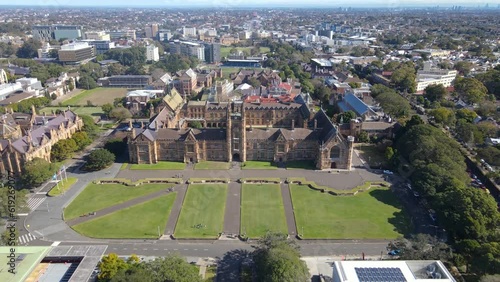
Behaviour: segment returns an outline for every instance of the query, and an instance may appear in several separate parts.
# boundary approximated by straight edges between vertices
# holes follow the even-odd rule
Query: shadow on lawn
[[[222,282],[231,281],[240,281],[240,273],[241,267],[244,262],[249,260],[251,256],[251,252],[247,250],[240,249],[236,249],[225,253],[223,257],[218,259],[217,274],[217,281]]]
[[[383,203],[394,207],[402,210],[393,213],[393,217],[388,218],[388,222],[394,226],[394,231],[404,235],[405,237],[409,235],[412,231],[413,227],[405,211],[403,206],[396,197],[390,189],[376,189],[369,191],[369,194],[379,201]]]

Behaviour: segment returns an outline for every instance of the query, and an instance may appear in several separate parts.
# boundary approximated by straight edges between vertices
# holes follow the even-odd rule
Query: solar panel
[[[399,268],[389,267],[356,267],[355,270],[357,275],[360,282],[407,282],[403,274]]]

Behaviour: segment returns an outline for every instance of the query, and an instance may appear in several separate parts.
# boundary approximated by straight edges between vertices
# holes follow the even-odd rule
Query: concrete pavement
[[[175,200],[168,219],[164,232],[164,234],[168,236],[174,234],[175,229],[180,213],[184,200],[187,190],[187,185],[185,184],[180,184],[182,185],[177,185],[175,190],[178,193]]]
[[[224,225],[223,232],[226,234],[240,234],[241,205],[241,183],[233,182],[228,184],[228,189],[225,210]]]
[[[297,234],[297,230],[293,206],[290,192],[289,185],[287,184],[282,183],[280,186],[281,193],[284,207],[285,216],[287,224],[288,230],[288,234],[292,236],[296,236]]]

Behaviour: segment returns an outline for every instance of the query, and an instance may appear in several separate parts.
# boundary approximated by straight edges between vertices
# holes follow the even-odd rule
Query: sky
[[[464,6],[483,7],[487,4],[491,7],[496,7],[500,4],[500,0],[494,0],[490,1],[486,0],[457,0],[438,0],[434,1],[430,0],[338,0],[331,1],[327,0],[310,0],[306,1],[300,0],[254,0],[250,1],[244,0],[145,0],[141,1],[133,0],[87,0],[83,1],[77,0],[21,0],[17,1],[7,0],[0,0],[0,5],[17,5],[40,6],[50,6],[54,7],[61,6],[112,6],[135,7],[139,6],[176,7],[197,7],[201,6],[208,7],[250,7],[254,6],[259,7],[316,7],[320,6],[325,7],[371,7],[392,8],[414,6],[447,6],[460,5]]]

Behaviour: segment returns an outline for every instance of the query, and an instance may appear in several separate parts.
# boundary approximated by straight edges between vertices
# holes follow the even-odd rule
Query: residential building
[[[156,45],[151,44],[146,46],[146,59],[147,61],[151,61],[155,62],[159,61],[159,56],[158,47],[154,46]]]
[[[39,25],[32,27],[33,38],[37,40],[47,42],[51,40],[58,40],[64,39],[73,40],[82,38],[82,27],[74,25]]]
[[[59,61],[65,64],[79,64],[84,63],[89,60],[95,57],[95,50],[94,46],[90,46],[87,42],[76,42],[62,45],[60,50],[58,50]]]
[[[85,42],[89,45],[94,47],[95,49],[95,53],[96,55],[103,54],[112,49],[116,48],[116,47],[115,43],[110,41],[111,40],[83,40],[80,42]]]
[[[146,38],[156,38],[159,30],[158,24],[154,23],[155,24],[147,25],[145,28],[145,32]]]
[[[34,158],[41,158],[50,162],[51,147],[60,140],[71,138],[72,135],[83,127],[83,122],[81,118],[70,110],[65,111],[58,115],[45,115],[41,116],[37,115],[33,106],[31,115],[26,114],[8,113],[13,116],[13,120],[22,127],[25,127],[25,134],[21,137],[13,135],[8,138],[0,140],[0,172],[10,171],[21,174],[23,165]],[[12,124],[7,125],[11,127],[16,126]],[[10,118],[6,118],[5,120],[10,120]],[[22,120],[26,122],[21,124]]]
[[[197,84],[197,74],[191,69],[187,69],[189,70],[184,71],[183,70],[179,76],[179,82],[177,85],[178,90],[183,97],[190,96],[192,91],[196,88]]]
[[[151,100],[151,99],[155,99],[161,96],[164,92],[164,90],[135,90],[127,93],[126,96],[126,106],[134,116],[140,115],[147,107],[147,102]]]
[[[109,33],[111,41],[112,40],[125,39],[136,40],[136,31],[134,30],[124,30],[122,31],[110,31]]]
[[[436,280],[444,282],[454,282],[456,281],[441,261],[425,260],[414,260],[410,261],[398,260],[393,260],[373,261],[364,260],[360,261],[335,261],[333,264],[333,272],[332,277],[334,282],[367,281],[405,281],[409,282],[428,281],[432,281]]]
[[[197,31],[196,27],[185,27],[185,25],[182,29],[182,32],[183,36],[188,37],[196,37],[197,33]]]
[[[232,81],[225,79],[227,80],[220,81],[216,81],[216,83],[215,85],[217,94],[221,96],[226,96],[231,92],[234,90],[234,84]]]
[[[413,50],[413,53],[423,54],[432,57],[444,57],[450,55],[451,51],[447,50],[433,49],[417,49]]]
[[[423,70],[418,70],[416,80],[417,80],[416,93],[422,93],[428,85],[432,85],[441,84],[445,87],[450,87],[455,79],[458,73],[456,70],[450,70],[436,69],[431,67],[431,62],[427,61],[428,62],[424,62],[424,66]]]
[[[291,161],[315,161],[317,169],[351,169],[354,137],[344,138],[323,110],[311,117],[306,105],[294,103],[266,103],[260,104],[237,102],[227,102],[215,103],[191,101],[184,105],[180,113],[174,116],[164,109],[165,113],[160,112],[148,128],[133,129],[128,138],[130,163],[156,163],[160,161],[176,161],[196,163],[202,161],[247,161],[254,160],[284,163]],[[199,122],[203,124],[203,129],[193,129],[188,127],[190,122]],[[171,122],[178,115],[176,127],[167,127]]]
[[[110,41],[111,39],[110,35],[104,31],[88,31],[90,32],[85,32],[85,39],[89,40],[106,41]]]
[[[172,36],[172,32],[168,30],[159,30],[157,34],[157,40],[161,42],[168,41],[170,40]]]
[[[206,62],[211,64],[220,62],[221,61],[220,48],[220,44],[218,43],[211,43],[209,44],[204,44],[204,48],[205,55],[204,53],[205,60]]]
[[[196,57],[201,61],[205,61],[205,48],[202,44],[191,42],[184,41],[180,41],[176,40],[176,41],[170,43],[169,45],[170,49],[169,49],[171,54],[179,54],[187,56],[192,56]]]
[[[100,84],[104,87],[119,87],[130,88],[141,89],[146,87],[152,83],[152,77],[148,75],[114,75],[114,76],[102,78],[98,80],[98,84]]]

